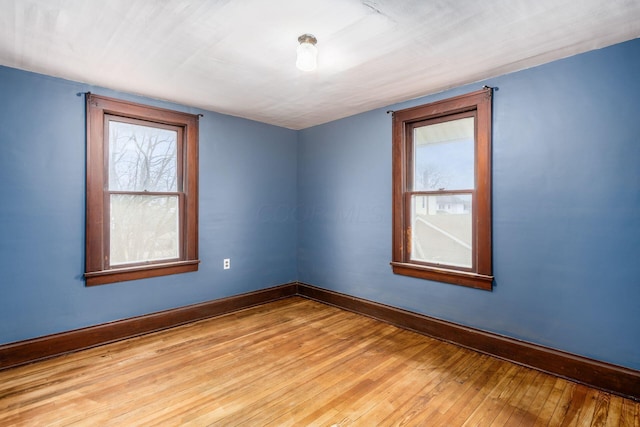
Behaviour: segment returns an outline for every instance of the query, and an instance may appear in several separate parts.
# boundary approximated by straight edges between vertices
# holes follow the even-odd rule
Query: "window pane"
[[[110,120],[109,125],[109,190],[114,191],[140,191],[163,192],[177,191],[177,131]]]
[[[414,182],[413,187],[415,191],[452,190],[473,189],[475,185],[474,172],[474,117],[470,117],[414,128],[413,140],[414,144]]]
[[[411,219],[412,229],[411,243],[412,241],[411,256],[412,260],[429,263],[471,268],[472,264],[472,198],[470,194],[445,194],[441,195],[412,195]]]
[[[113,265],[179,258],[179,196],[162,196],[128,195],[117,194],[110,196],[111,205],[110,216],[110,264]]]

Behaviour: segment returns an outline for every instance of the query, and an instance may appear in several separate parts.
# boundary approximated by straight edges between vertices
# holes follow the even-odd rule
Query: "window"
[[[491,232],[491,107],[492,89],[486,88],[477,92],[395,112],[393,118],[393,248],[391,265],[394,273],[488,290],[492,289]]]
[[[86,268],[85,277],[88,286],[198,270],[198,116],[136,104],[124,101],[87,94],[87,145]]]

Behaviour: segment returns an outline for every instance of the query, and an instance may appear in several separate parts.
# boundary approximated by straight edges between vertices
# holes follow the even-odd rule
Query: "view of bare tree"
[[[428,164],[426,165],[422,165],[416,172],[415,183],[417,189],[424,190],[436,190],[448,187],[450,180],[448,176],[435,164]]]

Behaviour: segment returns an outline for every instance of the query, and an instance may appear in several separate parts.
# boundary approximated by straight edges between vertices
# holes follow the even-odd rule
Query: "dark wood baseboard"
[[[8,344],[0,345],[0,370],[156,331],[297,295],[370,317],[441,340],[590,386],[640,401],[640,371],[603,362],[449,322],[401,309],[298,282],[288,284],[230,297],[89,327]]]
[[[88,348],[165,329],[195,321],[228,313],[295,295],[297,291],[297,282],[283,285],[225,298],[112,322],[7,344],[0,346],[0,370]]]
[[[441,320],[412,312],[302,283],[298,283],[298,295],[383,321],[407,329],[505,360],[548,373],[579,383],[636,400],[640,400],[640,371],[599,361],[527,342]]]

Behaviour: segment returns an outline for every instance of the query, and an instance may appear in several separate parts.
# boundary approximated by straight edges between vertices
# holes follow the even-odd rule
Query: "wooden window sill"
[[[493,276],[484,275],[475,273],[428,266],[424,266],[416,264],[396,262],[391,262],[392,269],[395,274],[404,275],[424,279],[442,282],[475,288],[485,290],[492,290]]]
[[[120,268],[116,268],[108,270],[93,272],[89,272],[85,273],[86,285],[91,286],[153,277],[197,271],[200,260],[190,260],[188,261],[182,261],[159,264],[155,264],[140,266]]]

